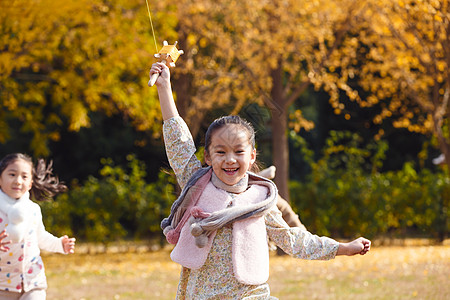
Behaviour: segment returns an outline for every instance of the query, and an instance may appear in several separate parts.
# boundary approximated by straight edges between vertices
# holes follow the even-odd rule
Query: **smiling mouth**
[[[238,171],[239,168],[231,168],[233,169],[227,168],[229,169],[223,169],[225,173],[230,174],[230,175],[233,174]]]

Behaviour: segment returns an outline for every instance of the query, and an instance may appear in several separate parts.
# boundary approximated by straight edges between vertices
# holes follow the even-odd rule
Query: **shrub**
[[[309,230],[320,235],[336,235],[346,238],[353,237],[357,235],[374,236],[384,235],[403,236],[407,234],[432,236],[442,238],[449,229],[446,221],[449,217],[448,206],[449,188],[450,184],[448,174],[440,171],[434,173],[427,169],[415,170],[413,163],[409,162],[405,164],[401,170],[382,173],[377,171],[381,166],[381,161],[387,148],[386,144],[382,142],[364,147],[359,146],[359,137],[348,133],[333,133],[327,142],[327,146],[321,159],[316,162],[310,161],[311,173],[304,182],[290,182],[291,203],[295,210],[299,212],[302,221]]]
[[[56,201],[42,204],[44,221],[50,231],[58,235],[65,234],[73,235],[84,241],[99,242],[105,243],[126,238],[140,239],[149,237],[161,232],[159,225],[162,218],[170,212],[170,206],[176,197],[174,190],[175,179],[165,172],[160,172],[158,179],[155,183],[146,183],[145,178],[145,164],[137,160],[132,154],[127,157],[129,163],[126,169],[114,165],[111,159],[102,159],[103,167],[100,171],[101,178],[89,177],[83,185],[79,185],[76,181],[72,183],[72,187],[68,192],[57,197]]]

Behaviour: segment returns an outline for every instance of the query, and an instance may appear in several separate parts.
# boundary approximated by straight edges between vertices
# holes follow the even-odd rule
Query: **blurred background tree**
[[[155,89],[143,89],[146,79],[144,75],[148,69],[152,52],[146,10],[141,1],[71,1],[59,2],[43,0],[30,2],[19,0],[1,4],[0,77],[1,101],[0,120],[0,142],[16,138],[14,134],[23,134],[30,138],[30,148],[36,156],[46,156],[50,154],[49,141],[58,141],[61,137],[61,129],[77,132],[82,128],[92,126],[90,112],[100,112],[107,116],[118,115],[129,120],[137,130],[160,131],[159,105],[155,97]]]
[[[363,108],[376,107],[380,110],[373,118],[374,124],[381,124],[386,120],[390,120],[395,128],[405,128],[410,131],[422,134],[432,134],[436,139],[439,148],[446,158],[446,164],[450,167],[450,134],[448,125],[450,88],[450,74],[449,70],[450,58],[450,13],[448,1],[421,1],[407,0],[405,1],[366,1],[366,7],[360,16],[355,16],[355,24],[349,33],[353,57],[347,70],[342,70],[337,66],[332,68],[336,70],[335,76],[339,78],[339,84],[352,83],[353,87],[349,87],[347,95],[350,100],[354,101]],[[326,86],[332,93],[331,101],[336,113],[345,113],[345,106],[339,93],[339,86]],[[347,59],[338,52],[335,52],[335,60]],[[379,128],[378,138],[384,134],[384,128]]]
[[[345,41],[348,32],[357,18],[367,8],[357,1],[248,1],[244,3],[236,1],[185,1],[179,2],[175,9],[179,22],[177,28],[181,46],[186,52],[186,62],[178,73],[174,86],[178,96],[180,112],[197,135],[203,116],[213,108],[223,107],[229,113],[241,113],[254,123],[260,122],[262,117],[260,112],[246,109],[249,102],[255,102],[270,109],[271,147],[272,162],[277,168],[276,183],[282,196],[288,198],[289,163],[288,124],[292,123],[297,131],[301,129],[309,130],[313,128],[313,123],[305,119],[301,109],[292,110],[291,106],[300,96],[308,91],[308,87],[315,82],[317,89],[323,84],[327,87],[332,85],[340,87],[345,90],[347,86],[340,86],[340,78],[330,75],[329,65],[345,71],[350,58],[330,61],[336,51],[340,57],[350,56],[352,48]]]

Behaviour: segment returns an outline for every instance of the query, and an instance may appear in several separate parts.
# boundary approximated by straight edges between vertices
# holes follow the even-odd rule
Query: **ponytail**
[[[44,159],[39,159],[38,162],[33,170],[33,180],[32,187],[30,192],[34,199],[38,201],[49,200],[58,193],[67,191],[67,187],[64,183],[59,181],[58,177],[54,176],[52,170],[53,163],[51,160],[47,166]]]

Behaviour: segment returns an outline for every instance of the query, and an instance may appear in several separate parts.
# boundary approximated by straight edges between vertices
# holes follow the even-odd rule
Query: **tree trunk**
[[[289,160],[288,141],[286,132],[287,126],[286,114],[278,114],[276,113],[272,115],[272,131],[273,159],[273,163],[277,169],[276,176],[274,180],[278,188],[279,194],[285,199],[289,202],[289,191],[288,187],[289,173]]]
[[[171,78],[172,76],[174,81],[173,88],[176,95],[176,105],[179,113],[181,117],[186,118],[190,100],[189,97],[190,82],[189,75],[185,74],[178,74],[175,76],[171,74]],[[178,49],[185,49],[185,45],[186,45],[185,41],[184,34],[180,33],[178,43]],[[183,58],[182,56],[179,63],[183,63],[181,59]]]
[[[173,89],[176,95],[176,103],[179,114],[187,124],[194,139],[195,140],[198,134],[205,116],[205,110],[199,110],[193,103],[191,98],[194,92],[191,84],[193,76],[190,71],[179,72],[175,69],[173,77]],[[186,40],[186,34],[182,31],[178,30],[178,49],[185,50],[184,58],[183,54],[177,64],[183,65],[189,55]],[[191,113],[194,109],[195,113]]]
[[[441,243],[444,241],[447,235],[447,225],[446,210],[448,206],[447,200],[445,197],[445,192],[440,195],[440,197],[438,200],[438,229],[437,227],[438,233],[438,239]],[[445,137],[440,124],[442,124],[442,119],[436,120],[435,118],[436,114],[433,114],[434,123],[435,127],[435,134],[439,142],[440,150],[444,154],[445,160],[445,164],[450,171],[450,147]]]
[[[289,202],[290,202],[288,185],[289,177],[289,156],[287,132],[287,116],[288,112],[285,104],[286,100],[284,96],[282,78],[282,72],[281,63],[279,63],[278,67],[271,72],[272,82],[273,84],[271,92],[271,98],[275,103],[274,107],[279,109],[272,109],[272,116],[271,120],[272,130],[272,141],[273,163],[277,169],[276,173],[275,182],[278,188],[278,191],[281,196]]]

